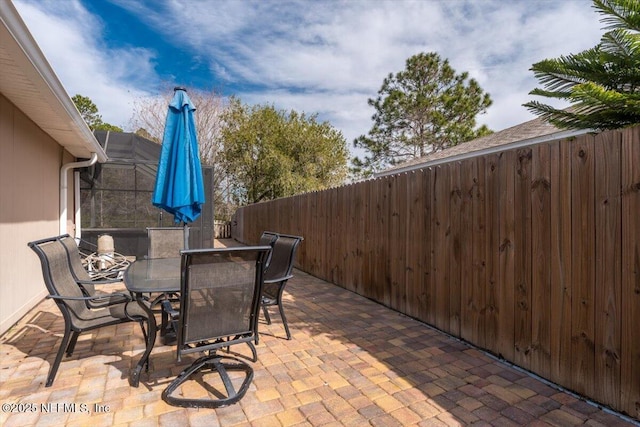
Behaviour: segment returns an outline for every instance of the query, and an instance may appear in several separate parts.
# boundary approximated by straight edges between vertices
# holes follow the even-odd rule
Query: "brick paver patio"
[[[152,355],[150,373],[143,373],[139,389],[128,386],[128,376],[144,348],[142,333],[136,323],[110,327],[82,335],[71,358],[64,358],[53,386],[45,389],[44,382],[62,336],[64,322],[53,301],[44,300],[0,339],[0,401],[3,405],[0,421],[1,426],[177,426],[450,426],[454,425],[537,426],[632,426],[640,423],[588,403],[490,357],[421,323],[347,291],[296,270],[287,288],[285,304],[293,339],[287,341],[278,315],[274,312],[272,325],[266,325],[261,317],[261,338],[258,347],[259,362],[253,364],[255,377],[249,392],[239,404],[219,409],[187,409],[169,406],[161,400],[161,393],[167,384],[192,358],[176,366],[174,348],[158,343]]]

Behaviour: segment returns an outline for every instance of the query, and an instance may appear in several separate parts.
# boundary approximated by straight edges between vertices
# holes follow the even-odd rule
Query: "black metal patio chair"
[[[147,259],[154,259],[175,258],[180,257],[180,251],[188,248],[188,225],[187,228],[183,227],[147,227],[148,246]],[[170,301],[175,309],[179,300],[178,295],[173,293],[163,293],[155,296],[151,303],[151,307],[155,312],[159,312],[161,316],[161,322],[160,333],[166,343],[172,343],[175,339],[175,332],[168,320],[168,315],[161,307],[166,301]]]
[[[94,298],[86,300],[85,302],[89,308],[100,308],[112,304],[123,303],[131,301],[130,295],[119,293],[109,293],[96,289],[96,286],[113,284],[122,282],[122,278],[104,279],[100,279],[92,278],[83,265],[79,248],[75,239],[67,234],[58,236],[58,238],[63,245],[66,251],[71,269],[71,273],[76,281],[80,286],[86,296]]]
[[[290,340],[291,336],[284,310],[282,299],[285,287],[289,279],[293,277],[292,273],[296,250],[300,243],[304,240],[302,237],[276,233],[273,234],[277,234],[277,238],[274,243],[268,267],[265,272],[265,278],[261,301],[262,308],[267,324],[271,324],[271,319],[268,311],[268,307],[273,306],[278,306],[280,315],[282,319],[287,338]]]
[[[148,338],[144,325],[148,319],[146,312],[134,301],[112,303],[113,295],[103,296],[86,296],[76,281],[72,273],[66,249],[61,240],[61,235],[28,243],[29,247],[39,256],[45,284],[49,293],[47,297],[53,299],[63,315],[65,326],[64,334],[54,362],[51,366],[46,383],[46,388],[52,385],[65,351],[68,357],[72,355],[78,338],[81,333],[107,326],[133,321],[139,322],[146,342]],[[100,308],[89,308],[86,303],[88,301],[98,304],[105,304]]]
[[[158,258],[176,258],[180,256],[180,251],[184,249],[188,249],[188,244],[184,235],[189,232],[182,227],[147,227],[148,247],[147,258],[153,259]]]
[[[196,360],[168,385],[162,394],[163,400],[174,406],[215,408],[236,403],[246,394],[253,377],[253,370],[247,362],[226,353],[221,355],[220,350],[237,344],[246,343],[251,348],[253,361],[257,361],[257,352],[252,342],[257,334],[257,320],[259,312],[264,262],[271,248],[266,246],[189,250],[182,252],[182,273],[179,312],[174,311],[168,301],[166,309],[172,316],[172,322],[176,322],[177,338],[177,360],[190,353],[203,352],[208,354]],[[175,393],[186,382],[193,378],[204,387],[205,393],[192,397],[186,397],[184,389]]]

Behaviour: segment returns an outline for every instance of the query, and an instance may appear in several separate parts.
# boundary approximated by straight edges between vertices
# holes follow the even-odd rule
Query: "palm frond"
[[[594,7],[603,17],[600,21],[605,24],[604,30],[608,30],[622,28],[628,28],[636,31],[640,31],[640,3],[636,0],[594,0]]]
[[[636,108],[626,109],[617,111],[609,108],[594,106],[593,104],[579,103],[575,104],[569,109],[561,110],[536,101],[523,104],[529,111],[546,121],[560,128],[569,129],[588,129],[599,130],[616,129],[640,123],[640,111]]]
[[[568,90],[576,84],[582,83],[584,79],[573,71],[571,64],[571,59],[566,57],[561,57],[557,59],[546,59],[534,64],[531,68],[535,76],[547,89],[557,91],[564,91]]]
[[[570,101],[571,109],[561,110],[536,101],[523,104],[527,109],[547,121],[561,128],[580,129],[613,129],[640,123],[640,33],[640,0],[594,0],[594,6],[603,17],[601,20],[609,31],[603,35],[599,44],[592,48],[579,53],[541,61],[533,65],[531,69],[544,87],[532,90],[529,94]]]
[[[637,57],[638,53],[640,50],[640,35],[632,33],[630,31],[623,29],[615,29],[604,34],[599,45],[604,52],[618,56],[629,58]]]
[[[541,96],[552,98],[563,99],[568,99],[571,95],[572,91],[550,91],[538,88],[536,88],[529,92],[530,95]]]

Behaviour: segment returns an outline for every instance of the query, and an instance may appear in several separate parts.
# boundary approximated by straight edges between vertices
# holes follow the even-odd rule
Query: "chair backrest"
[[[264,231],[261,236],[258,245],[263,246],[273,246],[278,236],[278,234],[274,232],[266,231]]]
[[[264,261],[271,248],[267,246],[253,246],[212,249],[203,249],[182,251],[182,272],[177,343],[178,361],[182,354],[215,349],[253,340],[257,333],[257,324],[260,296],[262,290]]]
[[[60,236],[50,238],[28,243],[29,247],[36,252],[40,260],[43,274],[44,281],[50,295],[54,296],[77,297],[84,297],[82,290],[78,285],[72,273],[66,249],[60,239]],[[73,318],[84,318],[83,314],[88,313],[88,308],[83,300],[63,300],[55,299],[64,316],[73,323]]]
[[[261,246],[268,246],[272,247],[277,239],[278,234],[273,232],[268,231],[264,231],[261,236],[258,245]],[[270,252],[267,257],[265,264],[265,271],[268,267],[271,259],[272,252]]]
[[[87,282],[93,280],[83,265],[79,248],[74,238],[73,238],[67,234],[57,237],[67,251],[68,259],[71,269],[72,274],[76,280]],[[83,286],[90,296],[95,295],[95,290],[93,285],[87,283],[83,283]]]
[[[185,232],[184,228],[172,227],[147,227],[148,241],[148,251],[147,258],[176,258],[180,256],[180,251],[186,249],[185,244]]]
[[[298,236],[279,234],[277,239],[274,244],[269,265],[265,273],[265,280],[272,280],[289,276],[291,273],[293,268],[296,250],[303,238]]]

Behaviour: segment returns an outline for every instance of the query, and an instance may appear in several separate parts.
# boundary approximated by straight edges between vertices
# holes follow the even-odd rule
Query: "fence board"
[[[406,194],[406,225],[405,229],[406,255],[405,286],[406,300],[406,313],[410,316],[418,318],[419,314],[420,285],[419,284],[419,250],[421,243],[418,234],[422,232],[422,225],[420,219],[420,208],[421,192],[418,187],[419,183],[419,175],[420,171],[412,171],[408,174]]]
[[[422,170],[419,189],[422,191],[422,211],[423,231],[420,235],[424,243],[420,257],[420,262],[421,268],[420,272],[421,296],[420,314],[419,318],[425,322],[429,322],[431,314],[430,310],[431,298],[431,270],[430,265],[432,245],[432,224],[430,220],[432,207],[431,200],[431,172],[427,169]]]
[[[549,378],[561,384],[571,384],[571,310],[572,270],[571,266],[572,252],[571,244],[572,234],[571,207],[571,146],[568,140],[551,144],[550,163],[550,173],[552,185],[551,214],[551,261],[550,267],[551,283],[551,309],[550,318],[552,326],[550,340],[551,362]]]
[[[355,234],[352,238],[353,245],[351,249],[353,260],[350,273],[353,281],[353,290],[358,293],[361,293],[363,285],[362,274],[362,259],[364,243],[364,197],[362,192],[364,186],[355,184],[350,186],[351,192],[348,199],[352,209],[352,221],[347,225],[354,230]]]
[[[335,189],[337,190],[336,199],[338,214],[340,218],[339,225],[335,238],[336,241],[342,241],[351,233],[348,229],[349,211],[350,204],[344,195],[348,194],[348,188],[345,186]],[[350,278],[347,273],[350,263],[350,248],[352,240],[351,238],[344,240],[344,245],[339,245],[339,256],[336,260],[336,264],[338,276],[337,281],[344,284],[345,287],[351,287]],[[330,246],[335,249],[333,242],[330,242]]]
[[[622,302],[621,311],[622,315],[621,354],[621,409],[640,420],[640,335],[638,331],[640,320],[640,198],[640,127],[624,130],[623,136],[622,155],[622,187],[623,191],[622,208],[623,212],[622,243],[622,281],[621,298]]]
[[[460,213],[460,223],[461,249],[461,331],[460,335],[462,338],[473,342],[475,325],[479,322],[479,309],[475,303],[473,289],[473,277],[474,273],[473,260],[473,204],[475,187],[474,176],[474,169],[476,165],[475,160],[467,160],[461,163],[461,179],[462,195]]]
[[[500,193],[498,202],[500,215],[499,230],[499,276],[496,284],[498,320],[496,336],[496,354],[509,360],[513,360],[514,354],[514,245],[515,222],[514,192],[516,153],[513,149],[504,153],[500,158],[499,178],[500,184]]]
[[[319,209],[324,213],[321,215],[322,219],[320,226],[324,228],[324,235],[322,240],[323,250],[322,277],[326,277],[330,281],[334,281],[335,264],[336,250],[328,243],[334,238],[336,229],[334,225],[336,218],[335,206],[334,201],[336,188],[332,188],[321,192],[322,204],[324,206]]]
[[[318,275],[319,272],[316,267],[318,264],[318,256],[317,235],[318,237],[316,225],[318,221],[318,203],[319,199],[317,191],[310,195],[308,204],[309,214],[309,220],[308,225],[309,235],[307,239],[308,246],[314,249],[309,252],[308,265],[308,272],[313,275]]]
[[[595,311],[595,374],[598,379],[598,385],[595,389],[595,398],[599,401],[612,406],[619,406],[620,392],[620,344],[621,324],[620,309],[622,236],[621,231],[621,183],[620,150],[621,139],[619,134],[598,135],[595,144],[595,197],[596,207],[595,216],[596,232]]]
[[[359,294],[366,296],[368,287],[370,282],[370,257],[371,248],[370,235],[372,226],[371,221],[371,181],[366,181],[358,186],[358,191],[359,195],[362,199],[358,217],[362,220],[362,232],[359,238],[360,243],[359,252],[359,260],[361,270],[359,274],[360,281],[356,289]]]
[[[311,233],[313,237],[313,241],[311,242],[316,249],[313,266],[315,274],[320,277],[326,277],[326,268],[327,264],[326,259],[326,245],[324,245],[322,241],[326,236],[326,230],[322,229],[325,222],[326,208],[325,200],[326,196],[326,192],[314,192],[315,205],[314,208],[317,212],[314,216],[313,229]]]
[[[462,268],[461,255],[461,216],[462,194],[460,172],[461,166],[460,162],[455,162],[450,165],[450,202],[450,222],[449,251],[447,258],[449,281],[448,285],[449,293],[449,333],[455,336],[460,336],[461,320],[461,272]]]
[[[408,191],[408,186],[409,176],[406,172],[400,175],[398,183],[398,205],[399,211],[398,220],[397,239],[398,263],[396,273],[396,288],[399,311],[405,313],[407,309],[406,276],[406,272],[408,267],[407,240],[408,234],[406,230],[409,212]]]
[[[322,275],[332,281],[335,268],[334,259],[335,261],[336,250],[329,244],[335,235],[335,231],[332,233],[327,231],[334,229],[333,224],[336,216],[334,200],[335,198],[336,189],[335,188],[325,191],[321,191],[324,208],[320,208],[323,213],[322,217],[322,221],[320,224],[321,230],[324,230],[324,237],[318,240],[322,242],[324,258],[324,262],[322,262],[323,271]]]
[[[572,357],[574,362],[572,373],[572,389],[579,393],[593,395],[595,385],[593,376],[595,371],[594,358],[594,321],[595,229],[594,188],[595,184],[594,167],[594,155],[593,138],[588,136],[581,136],[572,146],[572,254],[573,278],[572,301]]]
[[[306,214],[302,218],[301,224],[302,228],[300,235],[305,238],[304,242],[299,247],[296,257],[303,266],[307,269],[310,264],[310,253],[314,250],[310,240],[311,238],[311,233],[310,223],[312,215],[311,212],[311,194],[308,193],[301,196],[300,197],[299,209]]]
[[[450,217],[449,174],[449,165],[441,165],[432,169],[433,178],[432,183],[433,192],[432,201],[432,216],[431,221],[433,229],[433,242],[431,263],[432,275],[432,292],[434,296],[431,307],[435,316],[435,327],[445,331],[449,332],[449,270],[448,266],[449,246],[448,234]]]
[[[385,293],[388,297],[388,306],[397,310],[402,311],[402,306],[400,286],[401,279],[404,279],[403,263],[403,256],[401,252],[404,248],[404,242],[400,239],[404,237],[404,233],[400,235],[400,214],[402,207],[400,197],[400,192],[401,182],[403,174],[390,176],[388,180],[388,197],[387,212],[389,220],[389,225],[387,228],[387,245],[389,253],[389,258],[387,288]]]
[[[275,201],[274,202],[274,208],[275,220],[278,224],[279,230],[287,234],[293,234],[288,223],[287,219],[289,219],[288,213],[286,209],[287,203],[287,199],[280,199]]]
[[[315,255],[313,264],[315,275],[322,277],[326,277],[325,274],[327,262],[326,261],[326,247],[321,240],[326,238],[326,230],[323,230],[323,226],[326,213],[326,206],[325,202],[326,194],[325,192],[314,192],[313,203],[313,209],[317,211],[313,218],[311,235],[313,236],[313,241],[311,243],[315,249],[314,251]]]
[[[318,225],[318,230],[324,230],[324,233],[317,239],[322,248],[322,257],[320,261],[320,269],[322,277],[326,277],[331,281],[333,276],[334,266],[335,250],[332,250],[329,242],[333,239],[335,232],[334,222],[336,213],[334,211],[333,199],[335,194],[335,189],[328,189],[330,190],[320,192],[321,203],[319,209],[321,213],[319,217],[320,221]]]
[[[484,202],[486,223],[484,231],[485,241],[485,268],[486,272],[485,293],[486,318],[485,331],[485,348],[494,353],[498,353],[497,348],[499,317],[499,298],[497,286],[499,271],[499,249],[500,221],[499,200],[501,184],[499,180],[500,154],[493,154],[485,157],[485,166],[484,170],[485,180],[485,195]]]
[[[363,294],[364,290],[364,278],[363,274],[364,268],[364,248],[366,248],[365,239],[365,221],[369,219],[366,215],[368,206],[368,189],[367,185],[354,185],[353,190],[355,202],[355,212],[356,224],[351,224],[357,228],[357,234],[356,238],[357,242],[357,246],[355,249],[355,258],[353,275],[355,282],[355,289],[358,294]]]
[[[341,246],[344,246],[343,275],[344,284],[345,288],[351,291],[355,291],[354,265],[355,261],[355,249],[357,246],[357,236],[358,224],[355,218],[356,201],[353,195],[353,191],[354,185],[347,185],[341,189],[340,196],[340,202],[342,206],[344,214],[344,222],[339,239],[345,243]]]
[[[517,151],[517,165],[514,200],[515,204],[515,218],[516,230],[514,247],[515,263],[515,283],[514,330],[514,359],[517,364],[527,369],[530,367],[531,333],[531,207],[530,189],[531,161],[532,153],[530,148],[524,148]]]
[[[474,306],[476,311],[477,321],[474,326],[473,333],[473,342],[477,342],[480,347],[485,347],[486,302],[485,300],[486,292],[486,214],[484,206],[485,198],[485,159],[481,157],[474,159],[474,178],[473,217],[473,228],[472,232],[473,236],[472,253],[473,268],[472,287]]]
[[[378,295],[377,300],[381,302],[388,307],[391,307],[391,246],[389,243],[391,224],[392,209],[391,204],[391,192],[393,177],[387,176],[382,178],[381,186],[380,211],[378,234],[378,253],[376,257],[376,262],[379,268],[378,281]]]
[[[357,234],[357,227],[355,222],[353,222],[353,212],[356,206],[352,202],[352,189],[353,185],[348,185],[341,188],[339,195],[339,202],[342,206],[343,214],[343,223],[341,229],[341,233],[338,237],[338,241],[345,241],[345,245],[340,245],[343,246],[342,277],[346,288],[353,291],[355,289],[352,272],[353,271],[354,255],[353,249],[357,244],[356,236]]]
[[[531,302],[532,326],[531,369],[545,377],[550,375],[550,310],[551,300],[550,271],[551,223],[551,189],[550,166],[550,149],[548,144],[540,144],[532,148],[531,228],[532,244],[532,259]]]
[[[387,254],[385,248],[385,239],[387,238],[386,219],[386,185],[387,179],[381,178],[374,181],[373,191],[375,192],[374,199],[375,204],[374,209],[374,223],[375,225],[373,235],[374,255],[372,260],[373,274],[373,279],[372,298],[385,304],[388,304],[388,299],[384,294],[384,289],[386,285],[386,278]]]
[[[345,283],[342,279],[342,268],[344,260],[344,245],[340,245],[336,248],[330,242],[340,241],[343,237],[342,231],[343,215],[343,211],[338,201],[338,193],[342,190],[339,188],[334,188],[327,191],[329,198],[328,202],[330,205],[329,215],[327,219],[327,226],[326,230],[332,230],[329,234],[330,239],[327,243],[327,257],[330,261],[330,275],[332,283]]]
[[[374,272],[377,240],[376,242],[376,216],[377,194],[376,195],[377,185],[379,180],[373,180],[365,182],[367,198],[366,200],[365,211],[366,216],[363,252],[363,288],[362,295],[369,298],[373,298],[373,293],[375,276]]]

